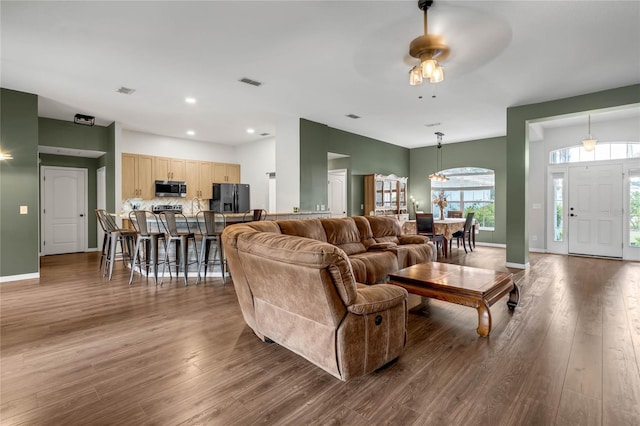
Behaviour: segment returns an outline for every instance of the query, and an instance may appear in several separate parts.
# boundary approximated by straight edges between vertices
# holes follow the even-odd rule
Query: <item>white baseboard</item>
[[[23,274],[10,276],[6,276],[0,277],[0,283],[15,281],[32,279],[36,279],[40,278],[40,275],[38,271],[37,273]]]
[[[528,269],[530,266],[529,262],[525,263],[527,264],[523,264],[507,262],[506,261],[505,265],[507,268],[524,269]]]
[[[476,245],[479,246],[493,247],[500,248],[506,248],[506,244],[498,243],[480,242],[476,242]]]
[[[546,249],[536,248],[531,248],[530,246],[529,251],[529,252],[542,253],[547,253],[547,251]]]

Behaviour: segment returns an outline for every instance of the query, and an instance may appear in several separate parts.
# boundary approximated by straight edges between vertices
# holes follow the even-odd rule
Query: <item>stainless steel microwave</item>
[[[187,187],[186,182],[182,181],[169,181],[155,180],[155,197],[176,197],[185,198],[187,195]]]

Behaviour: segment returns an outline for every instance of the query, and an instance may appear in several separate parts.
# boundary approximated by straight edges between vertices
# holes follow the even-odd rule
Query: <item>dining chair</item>
[[[146,277],[148,278],[150,269],[153,268],[154,284],[157,285],[159,264],[163,263],[163,274],[164,272],[164,256],[162,262],[160,261],[159,248],[159,243],[162,243],[163,250],[166,254],[167,248],[167,244],[165,235],[160,224],[158,216],[154,213],[150,211],[140,210],[134,210],[129,213],[130,220],[137,234],[136,244],[131,261],[131,271],[129,285],[132,284],[134,273],[137,265],[141,275],[144,265]],[[169,270],[170,276],[172,272]]]
[[[207,272],[207,268],[209,264],[219,264],[222,275],[223,284],[226,284],[226,261],[223,254],[221,235],[226,225],[226,219],[224,213],[213,211],[199,211],[196,216],[197,224],[202,236],[197,278],[196,285],[199,283],[201,276],[201,271],[204,265],[204,277],[206,280]],[[214,244],[213,259],[210,261],[211,247]]]
[[[244,213],[242,222],[259,221],[266,220],[267,212],[266,210],[262,209],[253,209]]]
[[[198,264],[199,260],[196,241],[195,234],[190,228],[188,220],[184,214],[171,211],[164,211],[159,215],[167,236],[167,249],[165,252],[164,264],[169,266],[170,271],[172,262],[176,265],[176,275],[178,276],[181,268],[183,272],[185,285],[188,285],[188,273],[189,265]],[[189,242],[192,242],[192,246],[195,256],[193,261],[189,261]],[[169,253],[172,242],[175,246],[175,256],[173,261],[170,258]],[[186,232],[178,229],[178,219],[185,224]]]
[[[467,252],[466,242],[468,242],[470,251],[473,251],[472,243],[471,243],[473,224],[474,212],[468,212],[466,218],[463,230],[459,230],[452,234],[452,238],[449,242],[449,249],[451,252],[452,246],[452,242],[455,237],[457,244],[458,249],[459,245],[461,238],[462,240],[464,249],[466,254]]]
[[[459,210],[449,210],[447,213],[447,217],[450,218],[462,218],[463,216],[463,212]]]
[[[416,230],[418,235],[423,235],[429,237],[436,245],[436,247],[441,249],[444,257],[447,258],[448,254],[446,240],[443,234],[435,234],[435,228],[433,214],[431,213],[415,213],[416,221]]]

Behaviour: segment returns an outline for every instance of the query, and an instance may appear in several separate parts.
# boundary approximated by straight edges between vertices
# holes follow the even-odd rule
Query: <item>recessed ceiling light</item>
[[[252,128],[249,128],[245,131],[250,134],[254,134],[255,132],[256,131]]]
[[[244,77],[239,80],[239,81],[244,83],[247,84],[255,86],[261,86],[262,84],[262,82],[248,78]]]
[[[129,88],[123,86],[118,89],[117,90],[118,93],[129,95],[133,94],[135,91],[135,89]]]
[[[185,133],[190,136],[194,136],[195,135],[195,131],[191,130],[189,130]]]
[[[196,99],[192,97],[187,97],[186,99],[185,97],[185,102],[189,104],[194,104],[196,103]]]

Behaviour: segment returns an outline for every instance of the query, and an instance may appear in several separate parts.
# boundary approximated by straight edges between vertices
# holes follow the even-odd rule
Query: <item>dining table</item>
[[[434,222],[435,234],[442,234],[444,237],[444,244],[449,244],[449,240],[453,239],[453,234],[459,230],[463,230],[466,220],[465,218],[446,218],[444,219],[435,219]],[[416,221],[414,220],[407,220],[402,225],[402,231],[406,234],[417,234]],[[479,231],[477,220],[475,218],[472,223],[471,242],[472,247],[475,247],[475,236]]]

